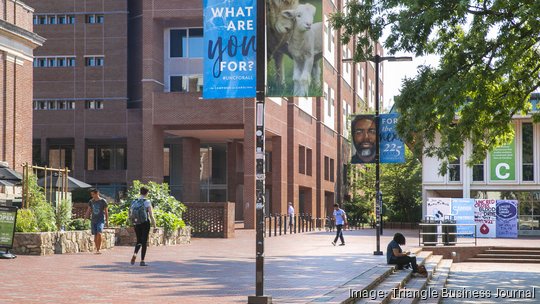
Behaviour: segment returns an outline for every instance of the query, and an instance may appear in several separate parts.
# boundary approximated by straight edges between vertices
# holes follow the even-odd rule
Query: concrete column
[[[183,191],[182,200],[188,202],[200,202],[200,140],[196,138],[183,138],[182,143],[182,162],[184,166],[182,171]]]
[[[465,198],[470,198],[470,191],[472,179],[472,167],[469,167],[466,163],[466,161],[470,156],[472,152],[472,145],[468,142],[464,144],[464,148],[463,155],[461,159],[461,174],[462,174],[461,178],[463,185],[463,192],[462,197]]]
[[[255,127],[255,120],[256,116],[255,107],[255,103],[251,100],[244,102],[244,154],[244,185],[243,189],[244,219],[244,226],[248,229],[255,229],[255,221],[256,211],[255,207],[256,201],[256,182],[255,178],[256,174],[255,157],[256,142]]]

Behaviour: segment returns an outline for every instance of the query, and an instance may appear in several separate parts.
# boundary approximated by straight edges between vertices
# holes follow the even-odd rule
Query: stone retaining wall
[[[155,232],[153,228],[151,228],[148,242],[149,246],[161,246],[168,245],[189,244],[191,240],[191,227],[187,226],[183,228],[166,235],[163,228],[157,228]],[[133,227],[121,227],[119,228],[115,228],[115,233],[116,239],[115,246],[134,246],[136,243],[136,237],[135,232]]]
[[[15,233],[12,252],[21,255],[47,255],[68,253],[89,252],[94,251],[94,237],[88,229],[83,231],[46,232],[24,233]],[[114,247],[115,243],[115,234],[113,229],[104,229],[102,236],[102,249],[109,249]]]

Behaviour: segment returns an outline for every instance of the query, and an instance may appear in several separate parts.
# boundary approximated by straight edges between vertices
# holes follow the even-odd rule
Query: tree
[[[384,29],[389,30],[390,34],[382,43],[391,55],[399,51],[409,52],[418,56],[437,54],[441,59],[438,67],[420,66],[418,76],[404,80],[400,96],[395,98],[395,106],[400,115],[397,128],[399,133],[406,142],[415,143],[415,152],[442,159],[441,173],[446,173],[448,160],[460,158],[466,141],[472,142],[475,147],[469,165],[484,160],[486,152],[513,139],[512,115],[526,113],[531,107],[529,100],[530,95],[540,84],[538,76],[540,68],[540,1],[528,0],[486,1],[462,0],[370,0],[360,1],[352,0],[345,11],[333,14],[330,19],[332,26],[342,30],[342,43],[347,43],[357,36],[354,60],[358,62],[369,60],[374,53],[371,41],[380,41]]]
[[[393,221],[405,221],[412,222],[420,220],[421,212],[421,186],[422,182],[421,173],[421,164],[407,148],[405,164],[381,164],[381,174],[380,178],[385,210],[384,216]],[[374,216],[375,188],[375,169],[373,164],[357,166],[352,165],[349,173],[351,176],[351,190],[353,194],[351,202],[344,204],[348,214],[356,218],[363,217],[365,221],[372,220]]]

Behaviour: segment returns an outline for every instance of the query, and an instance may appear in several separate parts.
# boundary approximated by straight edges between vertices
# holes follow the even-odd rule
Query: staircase
[[[540,248],[531,248],[523,247],[519,248],[513,247],[494,247],[487,250],[482,253],[478,254],[474,257],[468,259],[464,262],[475,262],[498,263],[531,263],[540,264]]]

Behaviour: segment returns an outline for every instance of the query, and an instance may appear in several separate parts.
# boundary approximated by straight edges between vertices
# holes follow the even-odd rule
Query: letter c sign
[[[497,178],[502,179],[502,180],[507,179],[510,177],[510,173],[507,171],[510,170],[510,165],[506,163],[500,163],[496,165],[495,171]],[[501,172],[504,171],[501,169],[505,169],[506,173]]]

